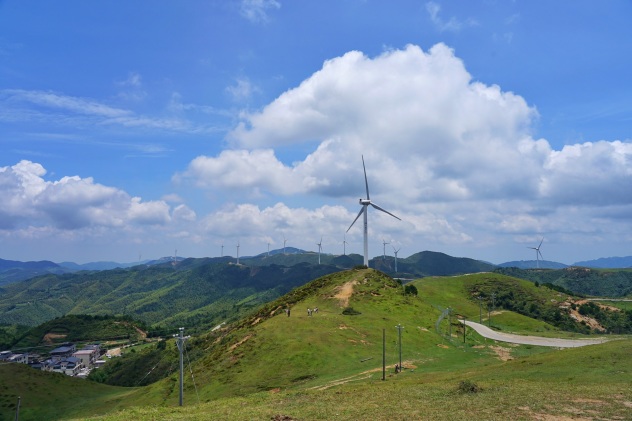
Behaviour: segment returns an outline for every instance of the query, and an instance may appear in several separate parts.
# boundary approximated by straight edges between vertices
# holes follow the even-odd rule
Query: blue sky
[[[171,255],[198,257],[234,253],[239,241],[241,256],[281,247],[284,236],[292,246],[314,251],[322,235],[324,253],[341,254],[344,234],[360,208],[357,199],[364,194],[361,154],[366,162],[372,200],[402,218],[402,222],[370,211],[370,256],[381,254],[383,239],[400,248],[400,258],[425,249],[497,262],[534,259],[532,249],[543,238],[543,258],[568,263],[591,258],[632,255],[632,71],[632,4],[628,1],[372,1],[368,0],[298,1],[274,0],[195,1],[60,2],[0,0],[0,250],[0,258],[17,260],[128,261]],[[362,230],[359,224],[347,233],[347,252],[362,252]]]

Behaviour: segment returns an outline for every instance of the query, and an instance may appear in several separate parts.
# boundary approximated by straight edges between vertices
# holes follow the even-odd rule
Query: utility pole
[[[483,324],[482,323],[482,301],[483,299],[480,295],[477,297],[479,301],[479,323]]]
[[[399,345],[399,369],[401,373],[402,367],[402,346],[401,333],[404,328],[401,324],[399,324],[395,327],[398,329]]]
[[[179,364],[180,368],[179,379],[180,383],[179,390],[179,406],[183,406],[183,386],[184,376],[183,377],[184,370],[184,361],[183,357],[184,345],[185,341],[191,336],[184,337],[184,327],[179,327],[179,335],[174,335],[176,338],[176,342],[179,352]]]
[[[383,328],[383,374],[382,378],[383,382],[385,380],[386,366],[385,352],[386,348],[385,339],[385,328]]]
[[[449,327],[449,339],[451,342],[451,308],[448,308]]]
[[[15,417],[15,421],[18,421],[19,419],[19,412],[20,408],[21,398],[19,395],[18,398],[16,410]]]
[[[491,294],[492,300],[492,305],[491,310],[489,313],[489,327],[491,327],[491,311],[495,311],[494,310],[495,306],[495,293],[493,293]]]

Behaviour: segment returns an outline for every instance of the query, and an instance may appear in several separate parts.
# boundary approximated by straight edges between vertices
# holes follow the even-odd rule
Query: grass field
[[[364,419],[387,420],[450,420],[461,419],[484,420],[566,420],[574,419],[625,420],[632,418],[632,386],[629,378],[632,368],[628,357],[632,351],[632,340],[623,340],[600,345],[554,352],[517,359],[507,362],[448,369],[444,367],[439,371],[407,370],[397,376],[393,375],[382,381],[380,376],[345,382],[326,388],[299,388],[255,393],[243,397],[225,398],[202,404],[188,403],[184,408],[156,406],[130,409],[95,419],[102,420],[139,419],[192,420],[222,419],[239,420],[269,420],[276,416],[285,416],[297,420],[353,420]],[[470,381],[483,389],[475,394],[459,390],[460,381]]]
[[[443,308],[452,307],[455,313],[478,322],[479,306],[467,293],[473,283],[502,283],[508,289],[515,283],[516,292],[530,287],[546,301],[556,297],[555,292],[496,274],[485,274],[444,278],[430,278],[414,281],[420,296],[404,296],[400,285],[382,274],[371,270],[353,270],[330,275],[299,288],[231,327],[191,339],[188,346],[205,352],[192,366],[195,388],[187,369],[185,384],[185,407],[179,409],[177,376],[173,376],[147,387],[133,389],[107,388],[82,391],[63,386],[66,393],[74,393],[81,404],[64,407],[48,415],[47,419],[154,420],[203,420],[214,419],[356,420],[360,419],[399,420],[421,419],[436,420],[471,419],[495,420],[632,419],[631,339],[616,340],[604,344],[565,350],[523,345],[514,346],[485,339],[470,329],[466,330],[465,343],[461,324],[454,319],[447,330],[445,320],[440,335],[434,329]],[[504,331],[563,337],[571,336],[544,323],[507,311],[492,315],[492,326]],[[393,369],[399,358],[398,324],[402,324],[402,354],[405,370],[396,376]],[[382,380],[383,329],[386,333],[385,351],[387,370],[386,380]],[[358,315],[343,315],[342,310],[351,306]],[[307,314],[307,308],[320,308],[311,318]],[[288,318],[283,309],[290,306],[292,315]]]

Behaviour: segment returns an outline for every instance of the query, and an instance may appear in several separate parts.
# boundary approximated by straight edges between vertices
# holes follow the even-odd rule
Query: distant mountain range
[[[496,267],[515,267],[521,269],[561,269],[569,266],[558,262],[543,260],[538,262],[531,260],[510,261],[495,265],[491,263],[465,258],[455,258],[438,252],[424,251],[405,258],[397,258],[397,271],[395,271],[395,256],[378,256],[370,260],[369,266],[399,278],[412,278],[424,276],[475,272],[492,270]],[[106,261],[92,262],[81,264],[70,262],[35,261],[25,262],[0,259],[0,285],[26,280],[40,275],[71,273],[81,271],[98,271],[129,268],[140,265],[149,266],[173,263],[173,256],[166,256],[159,259],[125,263]],[[301,262],[318,264],[318,253],[306,251],[293,247],[287,247],[268,251],[254,256],[240,256],[240,263],[256,266],[264,266],[272,264],[291,266]],[[570,266],[577,266],[592,268],[632,268],[632,256],[625,257],[609,257],[586,261],[577,262]],[[342,255],[320,254],[320,263],[343,268],[349,268],[362,264],[363,258],[357,254]],[[208,258],[215,262],[236,262],[235,258],[231,256]],[[186,257],[177,257],[177,262],[184,261]]]
[[[595,268],[632,268],[632,256],[625,257],[613,257],[601,258],[594,260],[586,261],[582,261],[574,263],[573,266],[579,266]]]
[[[533,269],[537,268],[548,269],[561,269],[569,266],[562,263],[552,261],[542,260],[538,261],[532,260],[520,261],[511,261],[499,264],[498,267],[504,268],[507,267],[515,267],[521,269]]]

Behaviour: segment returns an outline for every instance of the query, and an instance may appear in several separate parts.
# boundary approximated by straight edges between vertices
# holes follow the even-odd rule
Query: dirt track
[[[481,335],[487,338],[499,341],[518,344],[522,344],[564,348],[578,347],[603,343],[608,340],[603,338],[587,339],[571,339],[549,338],[533,336],[528,336],[512,334],[497,332],[484,325],[466,320],[466,325],[472,328]]]

